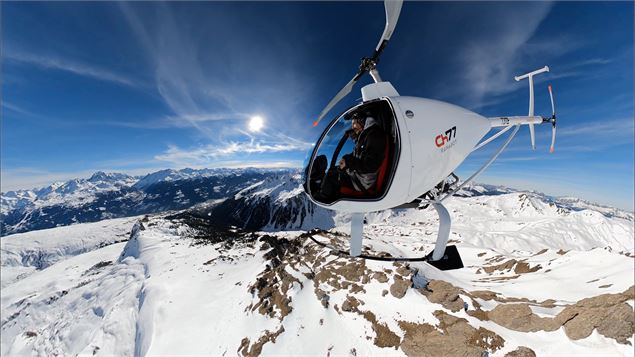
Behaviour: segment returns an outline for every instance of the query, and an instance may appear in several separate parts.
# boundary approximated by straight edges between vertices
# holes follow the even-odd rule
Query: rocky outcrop
[[[259,339],[252,344],[250,343],[250,339],[246,337],[242,340],[237,352],[241,355],[247,357],[255,357],[260,355],[265,344],[270,342],[275,343],[277,337],[285,331],[282,325],[278,330],[274,332],[268,331],[261,335]]]
[[[635,287],[632,287],[622,293],[618,294],[605,294],[594,297],[581,300],[575,304],[567,307],[555,317],[555,321],[564,326],[565,332],[569,338],[576,340],[588,337],[594,329],[604,336],[615,339],[618,342],[624,344],[632,344],[627,340],[632,337],[635,332],[635,318],[633,314],[633,308],[625,302],[634,298]]]
[[[375,315],[370,311],[362,312],[362,316],[372,324],[373,331],[375,332],[376,336],[374,340],[374,344],[379,347],[394,347],[396,350],[399,345],[401,340],[399,336],[389,329],[385,323],[379,323],[377,320]]]
[[[439,330],[427,323],[419,324],[410,322],[400,321],[399,325],[405,334],[400,346],[407,356],[473,356],[478,357],[483,356],[485,352],[493,352],[504,346],[504,339],[500,336],[489,330],[482,328],[477,329],[468,324],[467,320],[450,315],[437,309],[433,314],[440,322],[438,326]]]
[[[411,282],[407,280],[404,280],[400,275],[396,275],[394,283],[391,285],[390,289],[390,293],[395,297],[401,299],[406,293],[408,289],[411,285]]]
[[[536,355],[534,351],[529,348],[522,346],[520,346],[515,350],[505,354],[505,357],[536,357]]]
[[[433,280],[429,282],[427,289],[418,289],[430,302],[439,304],[453,312],[456,312],[464,308],[464,301],[459,297],[460,289],[447,282],[439,280]]]
[[[596,329],[599,333],[620,343],[630,345],[628,339],[632,337],[635,332],[635,318],[633,314],[633,308],[625,301],[634,299],[634,286],[619,294],[605,294],[581,300],[573,305],[568,306],[553,318],[540,317],[532,312],[528,303],[502,304],[487,312],[481,312],[480,317],[473,313],[469,314],[482,319],[488,319],[502,326],[512,330],[524,332],[553,331],[563,327],[568,337],[574,340],[586,338]]]
[[[548,331],[553,331],[559,328],[561,326],[551,318],[542,318],[533,313],[528,304],[500,304],[491,311],[489,311],[487,315],[490,320],[502,326],[512,330],[524,332],[534,332],[543,330]]]

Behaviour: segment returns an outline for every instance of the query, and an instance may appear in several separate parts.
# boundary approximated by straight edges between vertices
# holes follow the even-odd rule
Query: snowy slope
[[[60,227],[39,232],[31,232],[16,234],[0,239],[0,266],[2,270],[2,287],[24,278],[35,272],[46,268],[60,261],[118,242],[127,241],[129,228],[138,218],[132,217],[79,225],[75,227]]]
[[[634,235],[633,222],[601,211],[565,208],[533,192],[501,192],[497,194],[455,198],[447,202],[454,223],[449,243],[457,245],[465,265],[464,269],[442,272],[423,263],[387,263],[338,257],[307,239],[306,231],[243,233],[238,229],[187,225],[183,218],[173,219],[157,216],[134,223],[117,220],[105,222],[103,228],[81,224],[69,227],[63,237],[82,239],[89,231],[96,236],[91,242],[116,242],[124,227],[132,238],[126,243],[93,244],[81,254],[73,253],[16,281],[15,274],[5,277],[5,271],[19,266],[17,258],[4,259],[22,254],[31,243],[21,239],[2,247],[2,355],[34,354],[155,355],[323,355],[427,355],[504,356],[527,347],[537,355],[633,355],[633,325]],[[434,247],[437,223],[433,210],[394,210],[368,215],[364,244],[367,253],[422,257]],[[262,180],[237,194],[232,200],[246,199],[260,209],[264,197],[294,199],[294,184]],[[315,238],[346,248],[347,216],[332,216],[333,229],[313,233]],[[56,238],[49,241],[44,252],[63,251],[69,240]],[[32,240],[56,237],[59,229],[31,232]],[[425,278],[428,289],[419,288]]]

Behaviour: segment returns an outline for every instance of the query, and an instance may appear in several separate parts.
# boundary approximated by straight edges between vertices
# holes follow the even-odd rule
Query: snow
[[[83,254],[74,256],[42,270],[38,271],[3,289],[2,300],[2,354],[7,356],[28,354],[49,355],[92,354],[96,351],[104,355],[131,355],[134,347],[135,325],[137,318],[137,298],[144,274],[143,266],[134,261],[108,265],[102,268],[94,268],[98,262],[114,262],[126,243],[118,243]]]
[[[401,339],[405,336],[398,324],[399,320],[437,325],[440,321],[432,314],[439,309],[467,321],[472,327],[489,329],[505,339],[504,347],[489,356],[502,356],[520,346],[528,346],[538,355],[633,355],[633,345],[624,345],[595,331],[587,338],[572,341],[562,329],[550,332],[519,333],[490,321],[481,321],[462,310],[453,313],[438,304],[431,303],[420,291],[410,288],[402,298],[382,294],[396,280],[390,272],[386,284],[373,279],[362,285],[364,290],[353,294],[346,289],[334,290],[326,283],[319,284],[303,275],[315,270],[351,261],[329,255],[327,250],[317,251],[324,259],[319,266],[287,266],[284,271],[296,280],[288,292],[293,310],[286,316],[265,316],[250,308],[259,298],[248,290],[270,263],[259,240],[202,244],[191,237],[193,229],[157,216],[139,223],[139,217],[104,221],[12,235],[1,239],[2,249],[2,356],[30,354],[43,355],[235,355],[246,337],[252,345],[267,331],[273,333],[284,327],[284,333],[262,346],[262,355],[350,355],[354,349],[357,355],[404,356],[403,349],[374,345],[376,334],[368,320],[354,312],[335,311],[349,295],[364,302],[360,310],[369,311]],[[410,264],[428,279],[444,280],[466,291],[487,290],[506,298],[524,298],[537,301],[555,300],[555,307],[530,306],[541,317],[555,317],[566,305],[605,293],[620,293],[633,285],[634,226],[627,215],[607,215],[604,210],[566,208],[535,194],[524,192],[500,192],[496,195],[457,197],[446,202],[454,222],[449,243],[457,245],[466,268],[442,272],[424,263]],[[422,256],[433,248],[438,224],[433,209],[421,210],[396,210],[367,214],[364,244],[376,252],[384,251],[399,256]],[[301,191],[295,184],[263,180],[240,192],[241,198],[257,200],[267,197],[289,204]],[[541,269],[517,275],[513,269],[484,274],[481,269],[513,259]],[[349,219],[346,215],[329,216],[333,231],[347,232]],[[295,241],[307,226],[286,232],[273,232],[271,226],[266,234]],[[367,260],[365,267],[373,271],[395,271],[394,264]],[[329,308],[324,308],[317,298],[314,283],[329,294]],[[476,299],[485,311],[493,309],[499,302]],[[312,244],[307,240],[297,254],[305,255]],[[462,294],[470,309],[474,309],[471,300]]]
[[[52,229],[15,234],[0,239],[0,265],[2,269],[2,275],[1,286],[4,287],[33,273],[38,270],[44,269],[58,262],[96,249],[117,242],[127,240],[130,227],[138,217],[108,220],[94,223],[81,224],[73,226],[59,227]]]

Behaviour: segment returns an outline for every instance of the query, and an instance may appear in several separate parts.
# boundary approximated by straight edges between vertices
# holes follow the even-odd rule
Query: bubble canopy
[[[398,132],[393,109],[388,100],[380,99],[360,104],[351,108],[331,121],[305,160],[304,165],[304,185],[306,193],[318,204],[330,204],[343,200],[370,200],[375,201],[382,198],[388,190],[399,152]],[[339,171],[339,175],[353,175],[352,170],[341,170],[338,163],[344,155],[353,153],[356,145],[357,136],[353,133],[352,124],[354,115],[364,118],[367,130],[371,121],[376,125],[375,132],[386,138],[384,147],[378,148],[381,154],[377,163],[378,169],[371,174],[376,174],[377,178],[374,185],[367,189],[357,190],[353,188],[342,188],[333,202],[325,201],[320,195],[322,184],[328,171]],[[363,150],[361,142],[359,150]]]

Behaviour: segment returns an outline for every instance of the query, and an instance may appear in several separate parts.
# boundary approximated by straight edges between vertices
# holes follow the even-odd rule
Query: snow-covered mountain
[[[203,204],[173,217],[189,221],[199,221],[206,225],[221,228],[225,228],[233,226],[248,230],[267,230],[271,231],[309,229],[317,227],[324,228],[333,227],[335,214],[331,211],[324,209],[313,204],[304,193],[300,174],[296,172],[270,174],[264,179],[245,188],[225,199],[213,201],[212,204]]]
[[[0,214],[2,235],[29,231],[86,222],[95,222],[105,219],[183,209],[213,199],[224,198],[268,176],[291,171],[282,169],[274,170],[249,168],[245,169],[201,169],[164,170],[141,177],[133,177],[123,174],[98,172],[87,179],[75,179],[64,182],[59,182],[40,189],[13,191],[2,193],[2,202]]]
[[[347,248],[348,216],[307,209],[292,175],[276,175],[257,180],[226,199],[209,202],[178,214],[122,219],[16,234],[2,238],[1,355],[156,355],[307,355],[486,356],[603,355],[632,356],[634,352],[634,221],[593,207],[567,206],[543,195],[497,188],[495,193],[483,186],[473,186],[446,203],[454,221],[449,242],[458,248],[466,268],[442,272],[424,263],[389,263],[341,257],[307,239],[311,237],[342,248]],[[433,249],[438,223],[434,210],[388,210],[366,216],[364,253],[419,257]],[[240,228],[263,225],[265,232],[245,232]],[[299,227],[303,230],[279,232],[279,228]],[[321,224],[324,230],[304,230]]]
[[[64,182],[56,182],[46,187],[37,189],[27,190],[10,191],[2,194],[0,207],[3,213],[11,212],[12,210],[48,206],[59,204],[65,204],[71,206],[77,206],[89,203],[100,193],[118,190],[124,187],[128,187],[135,183],[138,179],[125,174],[115,173],[105,173],[100,171],[93,174],[89,179],[75,179]]]
[[[3,235],[86,222],[94,222],[106,219],[177,210],[194,207],[188,214],[197,219],[202,219],[209,225],[236,226],[248,229],[280,230],[285,229],[303,229],[314,226],[325,227],[333,224],[334,214],[311,204],[302,192],[299,170],[281,169],[260,169],[256,168],[238,169],[217,168],[213,169],[201,169],[163,170],[138,178],[123,174],[98,172],[88,179],[76,179],[33,190],[12,191],[2,194],[1,229]],[[536,192],[525,192],[527,205],[534,201],[542,201],[570,212],[592,209],[608,217],[619,217],[633,220],[633,213],[595,204],[579,199],[550,197]],[[461,197],[494,196],[518,192],[506,187],[479,184],[466,187],[457,194]],[[215,217],[225,217],[222,221]]]

